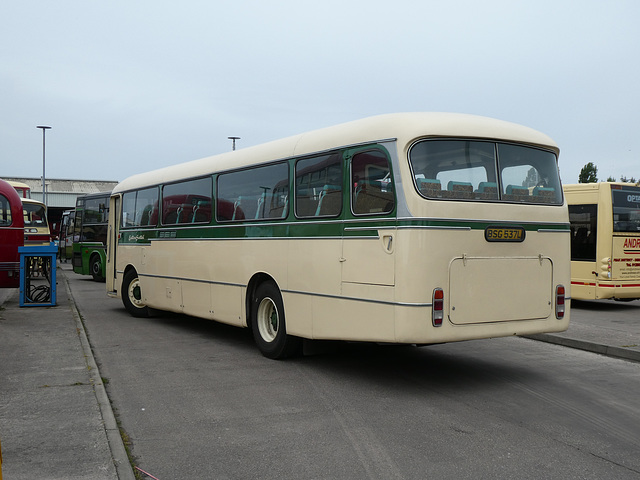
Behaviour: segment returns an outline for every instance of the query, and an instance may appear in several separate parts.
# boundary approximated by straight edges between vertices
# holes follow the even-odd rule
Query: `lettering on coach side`
[[[614,278],[621,280],[637,280],[640,276],[640,237],[614,237],[612,265],[613,269],[612,273]]]
[[[623,248],[640,248],[640,238],[626,238],[624,242]]]

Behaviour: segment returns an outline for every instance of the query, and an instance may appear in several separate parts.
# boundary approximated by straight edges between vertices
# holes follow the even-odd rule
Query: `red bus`
[[[19,287],[20,281],[20,265],[18,247],[23,246],[24,242],[24,218],[22,202],[20,197],[12,185],[5,181],[0,179],[0,288],[15,288]]]

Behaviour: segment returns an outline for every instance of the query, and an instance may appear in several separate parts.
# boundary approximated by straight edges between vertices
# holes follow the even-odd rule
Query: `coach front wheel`
[[[128,312],[135,317],[149,317],[149,309],[142,300],[140,282],[136,271],[132,269],[127,272],[124,276],[122,286],[122,290],[121,294],[123,303]]]

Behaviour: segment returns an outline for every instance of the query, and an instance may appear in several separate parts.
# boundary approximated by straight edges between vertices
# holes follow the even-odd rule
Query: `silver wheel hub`
[[[142,301],[139,281],[137,278],[131,282],[128,289],[128,295],[129,299],[134,306],[142,308],[146,305]]]
[[[260,335],[266,342],[270,342],[274,341],[277,335],[279,327],[279,315],[277,307],[271,298],[264,298],[258,306],[257,315],[257,324]]]

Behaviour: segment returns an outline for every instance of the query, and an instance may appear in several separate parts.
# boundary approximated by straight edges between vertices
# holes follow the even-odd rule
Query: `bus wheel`
[[[94,255],[90,261],[90,268],[91,274],[94,280],[94,281],[103,282],[105,279],[102,274],[102,264],[101,259],[99,255]]]
[[[135,317],[149,317],[149,309],[144,303],[143,304],[139,279],[136,271],[132,269],[127,272],[124,276],[122,286],[122,300],[125,307],[130,314]]]
[[[288,335],[286,331],[286,327],[283,302],[279,289],[272,282],[265,282],[257,287],[251,314],[251,327],[255,341],[262,354],[266,357],[274,359],[286,358],[296,354],[301,350],[302,342],[300,338]]]

